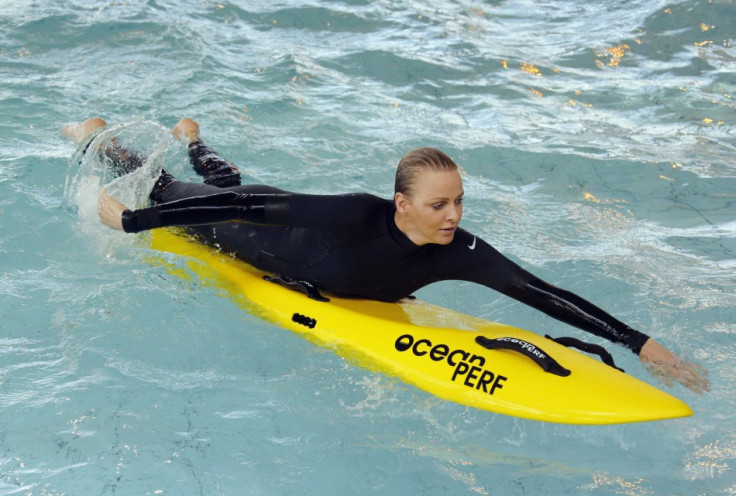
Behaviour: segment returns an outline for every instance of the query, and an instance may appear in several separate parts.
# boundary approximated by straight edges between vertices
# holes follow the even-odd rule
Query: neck
[[[410,225],[405,217],[400,214],[397,209],[394,214],[394,220],[395,224],[400,231],[414,244],[418,246],[422,246],[428,243],[421,239],[414,230],[412,230]]]

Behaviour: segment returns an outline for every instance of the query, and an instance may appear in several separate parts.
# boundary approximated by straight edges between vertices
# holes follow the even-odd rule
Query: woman
[[[240,185],[240,172],[200,141],[198,123],[185,118],[171,130],[176,138],[188,142],[190,158],[195,171],[204,177],[204,184],[182,183],[165,172],[151,191],[151,207],[133,212],[102,190],[99,203],[100,221],[115,229],[133,232],[168,226],[187,226],[207,241],[263,270],[310,283],[327,292],[343,296],[396,301],[433,282],[444,280],[466,280],[487,286],[569,324],[628,347],[658,376],[671,386],[673,378],[698,394],[711,388],[703,368],[680,359],[647,335],[633,329],[584,299],[542,281],[502,255],[486,242],[458,227],[462,214],[463,187],[457,165],[443,152],[430,148],[417,149],[404,156],[397,167],[394,202],[366,194],[326,195],[295,194],[265,185]],[[100,118],[64,128],[64,133],[81,143],[84,136],[106,124]],[[122,153],[113,162],[123,169],[136,166],[141,160],[121,159]]]

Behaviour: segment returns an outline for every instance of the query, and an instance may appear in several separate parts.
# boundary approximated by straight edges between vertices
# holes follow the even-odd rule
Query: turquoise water
[[[736,494],[735,350],[736,258],[736,47],[736,4],[731,0],[673,2],[563,0],[558,2],[402,1],[222,2],[167,0],[140,2],[1,2],[0,7],[0,329],[0,495],[131,495],[472,494],[491,495],[574,494],[647,496]],[[151,254],[140,239],[101,229],[90,216],[69,214],[64,194],[74,146],[58,132],[63,124],[96,115],[115,123],[171,126],[186,115],[200,121],[205,139],[259,180],[292,189],[324,193],[359,190],[390,196],[395,164],[403,153],[418,145],[440,146],[464,166],[467,197],[464,225],[540,276],[582,294],[709,370],[714,390],[700,397],[678,386],[670,390],[693,406],[694,418],[646,424],[598,427],[554,425],[505,417],[444,402],[390,378],[353,367],[334,354],[244,313],[213,289],[172,276],[148,261]],[[421,291],[421,297],[474,314],[556,336],[582,334],[482,288],[445,282]],[[180,176],[190,176],[182,147],[164,141],[162,160]],[[620,365],[637,377],[659,385],[629,352],[610,346]],[[93,188],[81,188],[80,202],[94,205]]]

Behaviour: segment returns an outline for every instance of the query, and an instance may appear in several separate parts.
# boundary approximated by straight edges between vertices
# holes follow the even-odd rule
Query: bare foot
[[[61,129],[62,134],[63,134],[71,139],[77,144],[81,144],[88,135],[101,128],[107,126],[107,124],[105,120],[99,117],[95,117],[79,123],[73,123],[65,125]]]
[[[185,138],[190,143],[199,139],[199,126],[197,122],[188,118],[184,118],[177,123],[172,129],[172,133],[177,140],[184,141]]]

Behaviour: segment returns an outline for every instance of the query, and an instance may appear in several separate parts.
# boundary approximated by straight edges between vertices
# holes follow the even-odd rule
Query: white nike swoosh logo
[[[476,237],[474,236],[473,242],[469,245],[468,244],[468,248],[471,250],[474,250],[476,245]]]

